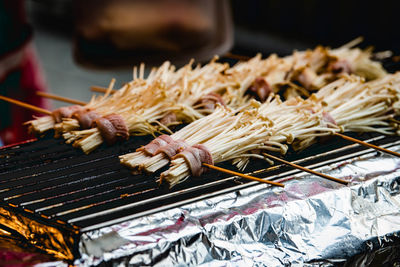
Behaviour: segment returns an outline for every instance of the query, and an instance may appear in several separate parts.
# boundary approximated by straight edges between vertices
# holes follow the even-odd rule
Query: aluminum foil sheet
[[[356,255],[380,249],[393,240],[397,240],[400,229],[400,158],[372,152],[356,158],[325,166],[317,170],[335,177],[350,180],[351,185],[345,186],[308,174],[299,173],[286,182],[284,189],[261,184],[247,185],[238,190],[186,205],[85,233],[80,240],[80,250],[82,258],[76,261],[77,265],[97,265],[103,261],[113,263],[114,266],[134,265],[177,266],[283,266],[287,265],[300,266],[309,265],[330,266],[347,260]],[[361,257],[354,263],[364,263],[367,258]],[[400,146],[390,148],[399,151]]]

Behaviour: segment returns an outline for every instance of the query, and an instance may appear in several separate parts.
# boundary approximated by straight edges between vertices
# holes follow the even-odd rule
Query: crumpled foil
[[[373,256],[369,253],[383,248],[393,240],[397,240],[400,229],[400,159],[384,154],[378,156],[376,151],[353,159],[325,166],[317,170],[337,178],[351,180],[351,184],[346,186],[304,173],[298,173],[294,179],[286,181],[284,189],[261,184],[243,188],[236,191],[168,210],[88,232],[82,235],[80,243],[81,258],[74,263],[78,265],[97,265],[103,261],[110,262],[115,266],[129,265],[182,266],[278,266],[286,265],[311,266],[330,266],[353,259],[354,265],[363,265]],[[400,150],[400,146],[390,148],[396,151]]]

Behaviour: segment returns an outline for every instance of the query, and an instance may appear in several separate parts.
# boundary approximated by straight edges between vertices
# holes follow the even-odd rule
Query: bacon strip
[[[264,102],[267,98],[269,94],[273,92],[272,88],[271,87],[266,80],[262,77],[259,77],[255,79],[255,80],[252,84],[248,89],[248,93],[255,97],[258,100],[262,102]]]
[[[101,117],[99,114],[93,111],[81,110],[77,110],[71,117],[77,120],[78,120],[79,124],[80,125],[82,129],[88,129],[93,127],[94,121]]]
[[[127,125],[126,125],[122,116],[115,114],[111,114],[103,117],[105,118],[111,122],[113,126],[116,130],[116,135],[119,140],[127,140],[129,137],[129,131]]]
[[[344,73],[350,74],[352,73],[352,69],[350,64],[347,60],[343,59],[342,60],[338,60],[329,64],[328,69],[328,71],[330,71],[335,74]]]
[[[208,169],[204,167],[203,168],[202,163],[206,163],[212,165],[214,164],[211,153],[210,152],[207,147],[201,144],[199,144],[189,147],[180,153],[175,156],[174,158],[179,157],[183,157],[188,165],[191,172],[193,176],[199,176],[207,170]]]
[[[142,151],[149,155],[154,156],[157,150],[162,147],[172,142],[173,140],[170,136],[166,135],[161,135],[153,140],[148,144],[137,149],[136,151]]]
[[[96,125],[99,130],[101,135],[109,145],[116,143],[117,139],[116,130],[113,125],[108,119],[104,118],[100,118],[95,121],[95,123]]]
[[[159,148],[155,153],[156,154],[163,153],[170,159],[174,157],[174,156],[183,151],[189,147],[187,143],[183,140],[173,140],[173,141],[166,145]]]
[[[52,112],[52,116],[54,119],[56,123],[60,123],[62,120],[62,118],[71,118],[72,115],[79,110],[80,110],[84,109],[80,106],[78,105],[72,105],[74,106],[62,107],[57,109]]]
[[[111,145],[115,143],[119,140],[124,140],[128,139],[129,135],[128,129],[121,115],[112,114],[104,117],[99,118],[95,120],[95,124],[99,130],[101,135],[109,145]]]
[[[198,105],[200,105],[206,109],[210,110],[214,110],[217,103],[222,104],[220,105],[226,106],[224,101],[222,97],[218,94],[213,92],[209,93],[209,94],[202,96],[198,102],[196,102],[195,106]]]
[[[322,114],[322,118],[324,122],[328,123],[328,125],[330,124],[337,125],[336,121],[334,119],[329,113],[324,111]]]

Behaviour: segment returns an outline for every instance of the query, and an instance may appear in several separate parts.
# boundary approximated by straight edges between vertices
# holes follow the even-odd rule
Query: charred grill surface
[[[193,178],[171,189],[156,184],[157,172],[154,176],[144,175],[134,175],[126,168],[120,165],[118,156],[133,150],[149,141],[151,137],[136,137],[122,144],[110,147],[104,146],[94,153],[87,155],[57,139],[48,136],[40,140],[0,150],[0,196],[3,203],[21,212],[25,212],[52,222],[61,222],[72,228],[76,228],[84,231],[146,213],[191,201],[227,189],[235,190],[235,187],[255,184],[213,171],[208,172],[200,178]],[[297,162],[304,166],[317,165],[323,166],[328,163],[346,155],[353,156],[356,152],[366,150],[365,148],[337,138],[332,138],[324,143],[318,144],[303,152],[290,152],[285,158],[289,160]],[[247,171],[258,177],[281,178],[286,175],[292,175],[297,172],[285,166],[271,167],[265,161],[252,161]],[[397,137],[386,137],[370,134],[365,134],[357,137],[364,140],[372,140],[374,144],[381,145],[396,141]],[[222,167],[231,168],[228,163]]]

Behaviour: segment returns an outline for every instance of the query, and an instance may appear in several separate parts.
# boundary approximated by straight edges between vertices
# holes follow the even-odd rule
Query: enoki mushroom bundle
[[[90,103],[83,107],[76,106],[64,108],[62,113],[53,112],[54,116],[47,116],[29,122],[31,128],[40,133],[53,127],[58,134],[62,134],[68,143],[72,143],[87,153],[99,146],[104,140],[111,144],[117,140],[124,139],[129,135],[154,134],[161,131],[170,132],[167,126],[184,122],[190,122],[203,117],[214,111],[216,105],[220,104],[235,109],[247,106],[252,96],[264,102],[269,94],[286,91],[285,96],[290,97],[300,94],[305,96],[329,82],[336,79],[345,73],[357,73],[360,65],[373,66],[367,76],[372,79],[386,74],[381,65],[370,60],[371,51],[362,51],[350,45],[331,50],[327,48],[319,47],[313,50],[301,52],[296,52],[292,55],[284,58],[278,58],[275,54],[264,60],[259,55],[245,62],[240,62],[231,68],[226,64],[216,63],[215,59],[202,67],[200,66],[192,67],[192,62],[177,71],[167,61],[158,69],[153,70],[145,80],[142,64],[139,75],[135,72],[134,79],[119,90],[113,95],[109,95],[111,86],[105,96],[92,99]]]
[[[365,83],[362,79],[353,76],[345,77],[321,89],[318,93],[313,95],[307,100],[296,98],[283,102],[277,97],[269,97],[268,101],[259,107],[237,113],[233,116],[242,118],[236,121],[235,126],[226,131],[214,136],[201,144],[212,157],[213,162],[216,163],[232,159],[236,159],[235,163],[242,168],[247,164],[249,157],[263,157],[259,154],[259,150],[278,150],[284,153],[286,144],[293,144],[296,149],[303,149],[315,141],[318,136],[330,135],[335,132],[344,131],[375,131],[387,134],[394,134],[395,126],[387,121],[390,117],[394,116],[397,103],[400,83],[400,74],[386,76],[381,80]],[[199,166],[198,162],[194,164],[190,161],[196,156],[188,157],[181,152],[172,159],[170,168],[161,175],[161,179],[165,180],[172,186],[187,179],[193,172],[193,165]],[[194,153],[201,154],[199,149]],[[152,159],[146,159],[146,163]],[[208,130],[204,129],[203,133]]]

